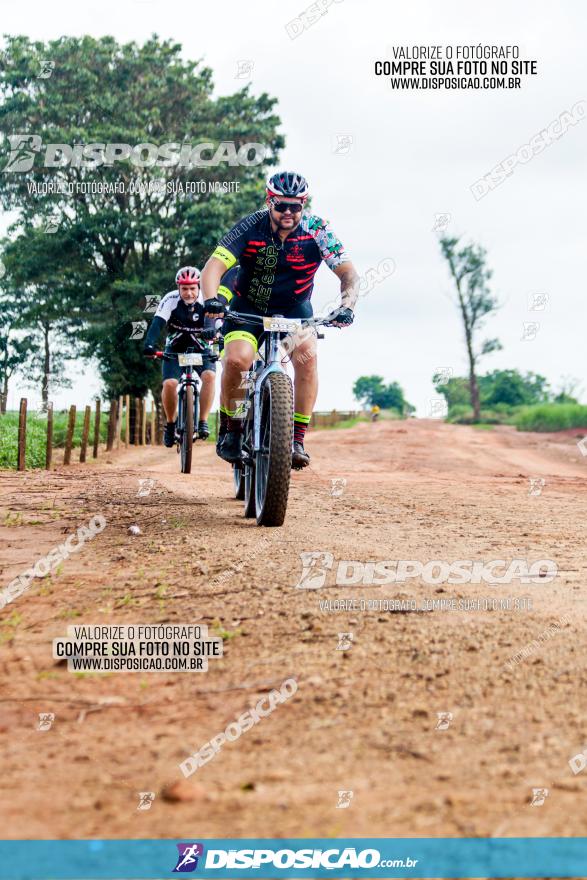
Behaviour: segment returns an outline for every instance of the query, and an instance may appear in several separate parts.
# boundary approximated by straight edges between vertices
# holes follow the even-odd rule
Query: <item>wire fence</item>
[[[8,412],[0,415],[0,468],[23,470],[30,468],[42,468],[49,469],[56,463],[67,465],[75,460],[83,463],[115,448],[142,445],[159,445],[162,441],[162,422],[160,408],[152,404],[148,413],[146,399],[124,396],[108,403],[108,409],[103,410],[101,401],[95,400],[94,405],[79,409],[73,405],[67,410],[56,411],[50,402],[46,411],[29,410],[27,398],[21,398],[19,412]]]
[[[56,464],[69,465],[73,461],[86,462],[114,449],[161,444],[164,424],[160,405],[151,403],[150,409],[146,398],[123,396],[109,402],[106,409],[102,409],[102,402],[98,400],[84,408],[73,406],[65,410],[55,411],[50,402],[46,411],[29,410],[27,398],[21,398],[19,412],[8,412],[0,415],[0,468],[21,470],[32,469],[49,469]],[[352,424],[362,417],[362,412],[333,410],[313,413],[309,427],[318,429]],[[217,418],[211,421],[216,428],[211,439],[215,439]]]

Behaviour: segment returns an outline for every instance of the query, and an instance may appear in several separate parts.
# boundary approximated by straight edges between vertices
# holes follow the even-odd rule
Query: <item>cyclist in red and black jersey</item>
[[[308,318],[312,316],[311,298],[315,274],[323,260],[341,281],[341,306],[328,318],[339,327],[349,326],[354,320],[353,308],[358,294],[358,275],[343,246],[327,222],[315,215],[303,212],[308,194],[306,179],[294,172],[281,172],[269,178],[266,191],[266,209],[255,212],[239,221],[221,240],[202,271],[202,285],[207,311],[224,312],[216,294],[224,274],[238,265],[231,287],[235,293],[230,305],[235,311],[260,315],[282,315],[293,318]],[[250,369],[263,328],[257,323],[246,325],[231,323],[229,311],[224,324],[224,349],[221,401],[221,428],[217,449],[218,455],[230,463],[241,459],[242,421],[229,406],[241,396],[241,377],[243,372]],[[298,468],[309,465],[309,455],[304,449],[304,436],[317,397],[318,383],[315,335],[309,335],[294,348],[291,358],[295,374],[294,435],[291,466]]]

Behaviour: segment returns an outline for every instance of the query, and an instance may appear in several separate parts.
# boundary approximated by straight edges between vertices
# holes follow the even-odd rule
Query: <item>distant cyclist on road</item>
[[[165,347],[167,353],[185,352],[188,347],[203,352],[203,365],[195,368],[202,381],[200,400],[200,416],[197,428],[198,436],[203,440],[209,436],[208,416],[214,397],[216,363],[207,357],[201,339],[193,334],[194,330],[202,331],[204,327],[205,310],[203,304],[198,301],[199,292],[200,272],[195,266],[184,266],[176,274],[178,289],[168,293],[161,299],[148,331],[144,345],[144,354],[151,358],[155,353],[163,328],[167,327],[168,334]],[[162,360],[163,383],[162,401],[167,421],[164,433],[164,446],[174,447],[178,396],[177,392],[181,369],[176,360]],[[219,302],[226,304],[233,295],[222,287],[219,291]],[[212,327],[208,332],[211,338],[215,335]]]
[[[235,294],[231,304],[233,311],[258,315],[281,315],[291,318],[311,318],[313,313],[310,301],[317,269],[323,260],[341,281],[341,305],[328,317],[336,326],[347,327],[354,321],[353,307],[358,295],[358,275],[343,246],[326,221],[303,210],[309,194],[308,184],[304,177],[294,172],[280,172],[270,177],[266,189],[266,207],[242,219],[221,240],[203,269],[202,282],[206,312],[221,314],[224,310],[217,294],[224,273],[239,264],[232,286]],[[241,459],[243,423],[233,403],[242,397],[242,373],[251,367],[263,329],[258,323],[240,324],[230,318],[229,311],[224,324],[224,351],[221,398],[221,420],[217,452],[225,461],[234,462]],[[293,468],[307,467],[311,458],[304,449],[304,437],[317,396],[318,383],[315,333],[311,334],[295,347],[291,357],[295,374],[294,428],[292,463]]]

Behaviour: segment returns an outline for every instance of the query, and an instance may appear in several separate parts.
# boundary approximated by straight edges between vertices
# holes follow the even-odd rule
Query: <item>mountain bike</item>
[[[269,316],[252,315],[230,311],[230,321],[236,323],[261,323],[264,329],[255,363],[246,378],[246,394],[241,406],[241,414],[244,420],[242,461],[233,465],[235,497],[244,501],[245,518],[255,518],[259,526],[281,526],[284,521],[287,507],[290,481],[293,432],[293,390],[292,381],[282,365],[283,355],[280,351],[280,340],[303,327],[334,326],[327,319],[289,319],[279,315]],[[323,334],[317,333],[318,338],[324,338]]]
[[[210,347],[203,351],[188,348],[185,353],[177,353],[162,351],[155,352],[154,357],[159,359],[176,360],[182,369],[181,377],[178,386],[178,412],[176,424],[175,440],[180,458],[181,473],[191,474],[192,453],[195,436],[195,429],[198,423],[199,411],[199,378],[193,367],[202,366],[204,353],[212,361],[218,360],[219,356],[215,347]]]

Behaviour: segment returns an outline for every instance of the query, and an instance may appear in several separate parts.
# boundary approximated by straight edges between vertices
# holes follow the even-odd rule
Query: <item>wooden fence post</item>
[[[151,446],[155,446],[157,439],[155,436],[155,397],[151,402]]]
[[[125,447],[128,448],[130,437],[130,396],[126,394],[125,399]]]
[[[116,448],[119,449],[122,438],[122,419],[124,398],[121,394],[118,399],[117,421],[116,434]]]
[[[47,415],[46,451],[45,466],[47,470],[51,470],[52,456],[53,428],[53,404],[48,402]]]
[[[111,399],[107,434],[107,452],[112,451],[114,440],[117,412],[117,401]]]
[[[157,445],[161,445],[162,441],[163,434],[164,428],[164,420],[165,418],[161,398],[159,398],[156,403],[157,422],[156,433],[156,441]]]
[[[140,399],[141,424],[140,427],[141,428],[140,435],[140,445],[146,445],[146,435],[147,407],[147,402],[146,397]]]
[[[64,461],[63,460],[64,465],[70,464],[73,439],[76,417],[76,409],[75,405],[71,405],[69,413],[69,416],[65,442]]]
[[[90,426],[91,408],[90,406],[86,406],[85,408],[83,425],[79,459],[80,463],[85,463],[86,459],[89,433]]]
[[[133,413],[134,417],[133,428],[133,445],[138,446],[139,444],[139,437],[140,415],[140,402],[139,398],[135,397],[133,399]]]
[[[100,399],[97,398],[95,408],[95,422],[94,429],[93,452],[93,457],[95,460],[98,456],[100,437],[101,404]]]
[[[17,467],[18,471],[24,471],[26,468],[26,445],[27,411],[27,398],[21,398],[20,403],[18,437],[18,446]]]

